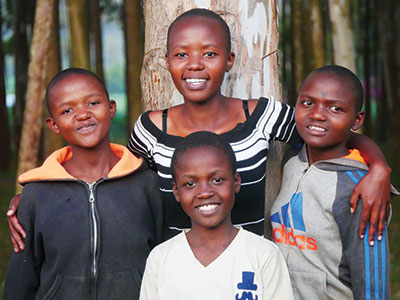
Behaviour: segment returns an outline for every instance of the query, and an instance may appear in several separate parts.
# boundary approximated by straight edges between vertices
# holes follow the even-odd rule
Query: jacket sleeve
[[[359,239],[358,232],[362,209],[362,201],[359,201],[355,214],[350,214],[349,198],[357,180],[364,175],[358,171],[350,171],[342,173],[339,177],[339,181],[340,187],[337,192],[336,198],[333,207],[333,213],[339,228],[343,249],[341,262],[339,268],[339,279],[347,285],[350,285],[355,299],[390,299],[390,269],[388,242],[386,228],[384,234],[382,242],[378,242],[375,235],[374,247],[369,246],[368,241],[368,235],[365,235],[364,239]]]
[[[12,253],[6,275],[3,296],[2,300],[31,299],[35,299],[36,294],[40,283],[40,269],[43,255],[37,246],[38,242],[37,237],[35,237],[35,212],[36,208],[35,201],[29,196],[30,184],[27,184],[22,191],[18,212],[18,218],[26,233],[25,246],[25,250],[18,253]]]
[[[151,246],[154,247],[162,242],[163,233],[165,216],[163,202],[161,197],[161,193],[159,189],[158,180],[156,173],[148,169],[147,172],[149,177],[147,178],[148,182],[147,196],[154,228],[154,244]]]
[[[137,156],[142,157],[153,170],[156,170],[156,165],[153,156],[153,151],[154,145],[156,141],[156,137],[154,137],[146,127],[143,121],[143,113],[138,119],[135,124],[129,139],[128,145],[127,146],[130,151]]]

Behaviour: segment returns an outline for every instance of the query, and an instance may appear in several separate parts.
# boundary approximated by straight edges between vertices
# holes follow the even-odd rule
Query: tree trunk
[[[372,129],[371,102],[370,92],[371,88],[370,83],[371,76],[370,71],[370,27],[371,23],[370,10],[370,1],[366,1],[361,4],[363,8],[361,11],[362,15],[361,19],[363,20],[362,27],[363,51],[362,55],[363,59],[363,67],[364,89],[364,104],[365,116],[364,123],[362,129],[362,133],[372,138]]]
[[[304,79],[307,73],[306,68],[306,62],[305,57],[306,57],[304,44],[303,41],[303,29],[302,31],[304,17],[303,10],[304,4],[302,0],[291,0],[291,22],[292,34],[291,38],[292,44],[292,82],[294,94],[292,95],[294,96],[291,100],[290,104],[294,105],[296,101],[298,89],[301,83]]]
[[[52,13],[54,0],[37,0],[36,10],[31,50],[30,61],[28,71],[28,76],[27,99],[24,113],[24,117],[19,154],[17,178],[19,174],[36,167],[40,136],[42,125],[42,111],[45,86],[47,54],[49,45],[49,38],[51,30]]]
[[[128,113],[127,114],[127,131],[130,132],[134,123],[142,111],[141,92],[140,75],[143,61],[144,43],[143,19],[142,8],[139,0],[124,0],[124,24],[126,64],[126,80],[127,102]]]
[[[68,0],[69,23],[70,29],[71,41],[72,67],[84,68],[85,69],[90,70],[89,42],[88,33],[86,23],[86,9],[84,0]]]
[[[4,74],[5,68],[5,64],[3,46],[2,38],[0,38],[0,140],[2,141],[2,145],[0,148],[0,170],[4,171],[9,168],[9,162],[11,161],[10,140],[8,117],[6,102],[5,78]],[[2,32],[2,9],[0,4],[0,32]]]
[[[30,1],[26,2],[22,0],[14,0],[16,1],[11,1],[14,18],[14,55],[15,63],[14,67],[15,71],[15,104],[13,108],[13,114],[14,140],[15,148],[18,150],[21,136],[23,117],[27,84],[27,73],[29,61],[29,51],[27,31],[31,24],[31,11],[34,11],[34,1]]]
[[[45,82],[45,87],[49,82],[61,69],[61,59],[59,33],[59,13],[58,9],[59,5],[59,0],[54,0],[53,13],[52,12],[51,34],[49,40],[49,47],[47,57],[47,66]],[[43,146],[44,150],[43,152],[43,156],[46,157],[50,154],[64,145],[64,140],[62,136],[53,133],[43,121]],[[48,113],[45,102],[43,102],[44,110],[44,114],[46,118],[48,115]]]
[[[349,8],[349,0],[329,0],[329,14],[331,22],[332,35],[333,45],[333,63],[339,65],[346,67],[356,73],[355,57],[355,53],[353,37],[353,33],[352,29]]]
[[[389,109],[393,118],[394,130],[391,130],[395,145],[394,149],[400,149],[400,131],[395,129],[400,127],[400,110],[399,106],[400,100],[400,87],[398,83],[400,79],[400,44],[397,37],[400,26],[396,13],[400,8],[398,1],[384,0],[377,5],[377,9],[378,17],[380,42],[382,51],[385,94],[387,96]],[[400,169],[400,155],[394,155],[395,159],[395,165],[393,169]]]
[[[104,80],[103,60],[102,47],[102,38],[101,33],[102,35],[101,24],[101,17],[99,4],[99,0],[90,0],[90,11],[91,9],[90,20],[91,24],[90,25],[91,37],[94,50],[95,60],[95,72],[100,78]]]
[[[145,109],[161,109],[183,102],[182,97],[176,90],[166,67],[165,61],[167,29],[170,24],[177,16],[185,11],[198,6],[209,8],[222,16],[227,22],[230,27],[232,35],[232,49],[236,54],[235,64],[227,76],[221,90],[224,95],[242,98],[257,98],[262,95],[266,96],[271,95],[280,100],[280,86],[278,76],[278,57],[276,51],[278,47],[279,37],[277,29],[277,4],[275,0],[238,0],[226,1],[222,0],[206,1],[197,1],[145,0],[144,4],[145,30],[145,52],[141,78],[142,84],[143,100]],[[281,178],[279,158],[281,152],[280,143],[277,148],[272,147],[268,160],[267,188],[266,215],[266,236],[271,236],[269,213],[272,202],[279,188]]]
[[[309,22],[310,24],[308,32],[310,36],[311,43],[307,44],[307,46],[310,50],[311,57],[312,63],[310,72],[316,68],[322,67],[325,63],[325,50],[324,41],[323,20],[322,13],[319,0],[309,0],[310,10],[310,17]]]

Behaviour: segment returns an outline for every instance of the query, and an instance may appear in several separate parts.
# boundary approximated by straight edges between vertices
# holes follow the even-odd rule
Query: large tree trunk
[[[100,11],[99,0],[90,0],[90,12],[91,10],[90,19],[90,27],[92,44],[94,49],[95,63],[95,72],[100,78],[104,80],[103,62],[102,45],[102,38],[101,33],[102,35],[101,24],[101,16]]]
[[[346,67],[356,73],[355,57],[355,53],[353,37],[353,31],[351,25],[350,13],[349,8],[349,0],[329,0],[329,14],[331,22],[332,27],[333,53],[333,62],[338,65]]]
[[[90,70],[89,40],[88,32],[86,24],[86,9],[84,0],[68,0],[69,23],[70,29],[71,41],[72,67],[77,67],[86,69]]]
[[[52,13],[54,0],[37,0],[36,10],[31,50],[30,61],[28,71],[28,76],[27,99],[24,114],[24,119],[20,146],[17,176],[26,171],[36,167],[42,123],[42,115],[43,101],[45,89],[46,67],[49,38],[51,30]]]
[[[49,47],[47,57],[47,66],[45,82],[45,87],[49,82],[61,69],[61,56],[59,36],[59,13],[58,9],[59,5],[59,0],[54,0],[53,13],[52,11],[51,33],[49,40]],[[46,157],[50,154],[64,145],[64,140],[62,136],[53,133],[43,121],[43,152],[43,156]],[[44,114],[46,118],[48,114],[45,102],[43,102],[44,108]]]
[[[5,79],[4,73],[5,69],[3,45],[2,38],[0,38],[0,140],[2,141],[2,145],[0,148],[0,170],[4,171],[8,169],[10,160],[11,160],[10,153],[11,155],[10,148],[10,136],[9,131],[8,116],[6,102]],[[0,32],[2,32],[2,10],[0,4]]]
[[[142,8],[139,0],[124,0],[124,24],[126,64],[126,80],[127,102],[128,113],[127,114],[127,127],[128,133],[132,128],[134,123],[142,111],[142,110],[140,76],[143,59],[144,44],[143,19]]]
[[[278,48],[278,41],[276,1],[272,0],[259,1],[255,0],[231,0],[197,1],[145,0],[144,5],[144,14],[146,27],[145,34],[145,50],[142,74],[141,73],[143,98],[145,109],[159,109],[171,106],[182,102],[182,97],[176,90],[165,65],[166,39],[168,26],[177,16],[187,10],[197,6],[206,7],[220,14],[227,22],[231,29],[233,50],[236,54],[235,64],[227,76],[222,88],[222,94],[242,98],[256,98],[262,95],[266,96],[271,95],[280,100],[280,86],[278,76],[278,58],[275,52]],[[266,215],[266,235],[271,236],[269,217],[269,213],[272,202],[275,197],[279,187],[281,177],[279,160],[274,159],[279,155],[270,155],[268,161]],[[270,153],[281,153],[281,149],[276,150],[273,146]]]

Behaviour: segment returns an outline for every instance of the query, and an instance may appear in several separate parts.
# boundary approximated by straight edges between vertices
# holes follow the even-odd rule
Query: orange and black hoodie
[[[66,147],[55,152],[46,159],[42,166],[21,175],[19,179],[24,186],[21,196],[18,212],[18,218],[26,231],[25,250],[17,254],[13,253],[10,260],[4,288],[3,299],[64,299],[68,300],[93,299],[138,299],[141,280],[146,259],[151,249],[161,241],[163,221],[163,209],[158,187],[157,177],[140,158],[135,157],[128,149],[120,145],[110,144],[112,150],[120,159],[107,176],[91,184],[75,178],[65,171],[62,164],[72,156],[71,149]]]

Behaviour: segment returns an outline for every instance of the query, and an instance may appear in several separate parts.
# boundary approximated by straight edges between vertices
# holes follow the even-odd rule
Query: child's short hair
[[[181,20],[186,18],[203,17],[213,19],[220,23],[221,27],[223,31],[223,34],[226,39],[227,48],[228,54],[231,50],[231,35],[229,27],[222,17],[210,10],[202,8],[195,8],[185,12],[176,18],[170,25],[168,29],[167,40],[167,49],[168,47],[168,42],[170,38],[170,33],[175,24]]]
[[[352,87],[352,93],[354,96],[356,112],[361,111],[363,104],[363,100],[364,94],[362,85],[359,79],[353,72],[346,68],[342,66],[336,65],[327,65],[313,71],[309,74],[322,73],[330,73],[336,75],[342,79],[350,83]]]
[[[233,174],[236,172],[237,166],[236,158],[232,148],[228,142],[221,136],[211,132],[205,131],[199,131],[190,134],[183,139],[177,146],[173,154],[171,162],[171,173],[174,182],[176,179],[176,170],[180,154],[194,148],[205,147],[211,147],[216,149],[220,151],[226,156],[232,169]]]
[[[95,74],[88,70],[80,68],[69,68],[60,72],[53,77],[50,81],[47,87],[46,92],[45,99],[49,113],[51,114],[50,110],[49,109],[49,96],[52,89],[55,85],[64,79],[73,74],[82,75],[88,76],[94,78],[103,88],[106,94],[108,99],[109,99],[109,94],[107,90],[103,81]]]

